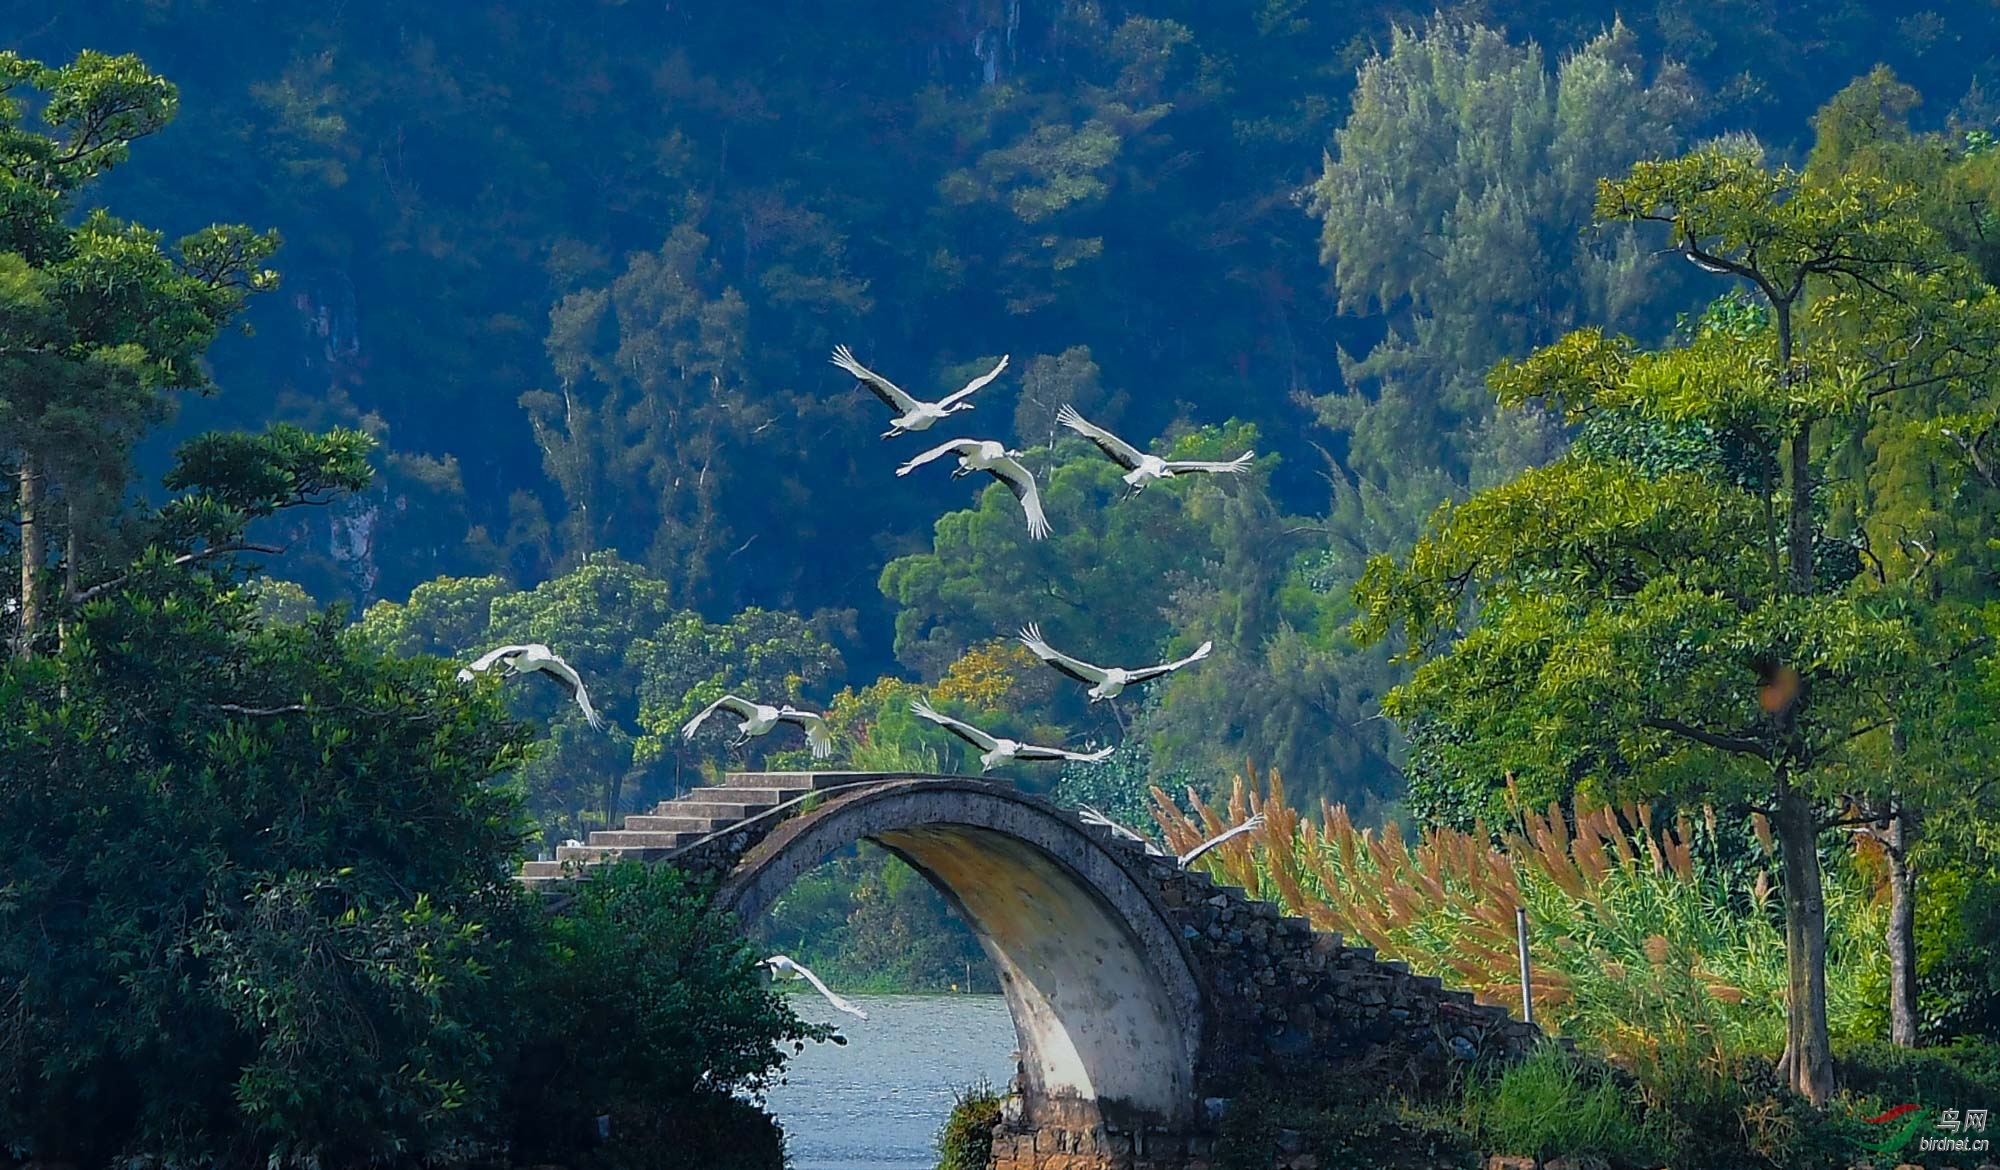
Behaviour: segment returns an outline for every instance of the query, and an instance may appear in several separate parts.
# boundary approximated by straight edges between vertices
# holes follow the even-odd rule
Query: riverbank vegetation
[[[1462,831],[1435,825],[1410,842],[1397,827],[1361,829],[1336,805],[1309,819],[1289,804],[1280,778],[1252,773],[1217,807],[1198,800],[1189,815],[1156,790],[1157,821],[1170,848],[1184,848],[1255,812],[1266,816],[1266,829],[1223,845],[1206,861],[1218,878],[1279,903],[1323,928],[1518,1013],[1521,999],[1515,906],[1527,908],[1535,1022],[1574,1043],[1580,1056],[1550,1048],[1519,1067],[1473,1074],[1448,1090],[1373,1092],[1360,1103],[1441,1149],[1526,1156],[1598,1159],[1618,1167],[1846,1166],[1872,1133],[1864,1121],[1906,1101],[1985,1099],[2000,1091],[2000,1051],[1983,1017],[1957,1014],[1963,999],[1947,986],[1924,998],[1923,1027],[1938,1042],[1918,1051],[1887,1044],[1888,961],[1878,942],[1887,916],[1886,869],[1867,837],[1828,853],[1830,1022],[1839,1093],[1818,1110],[1771,1072],[1786,1029],[1783,919],[1771,896],[1773,840],[1759,823],[1732,827],[1712,809],[1662,824],[1643,806],[1582,808],[1573,819],[1514,806],[1509,820]],[[1251,1105],[1259,1122],[1239,1122],[1242,1148],[1271,1148],[1277,1130],[1321,1131],[1322,1159],[1365,1155],[1367,1133],[1340,1120],[1355,1110],[1321,1105],[1324,1094],[1272,1090]],[[1924,969],[1992,962],[1984,948],[1964,949],[1958,931],[1933,927],[1926,936],[1952,939],[1947,953],[1925,948]],[[1948,900],[1925,917],[1978,919],[1985,907]]]

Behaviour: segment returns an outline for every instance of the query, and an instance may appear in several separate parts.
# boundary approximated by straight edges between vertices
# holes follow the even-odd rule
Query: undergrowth
[[[937,1170],[984,1170],[991,1155],[992,1132],[1000,1117],[1003,1097],[983,1081],[954,1093],[956,1103],[937,1137],[939,1160]]]

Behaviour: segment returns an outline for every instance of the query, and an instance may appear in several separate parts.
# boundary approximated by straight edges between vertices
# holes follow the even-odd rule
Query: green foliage
[[[1374,696],[1387,687],[1382,654],[1357,653],[1344,631],[1345,596],[1306,580],[1296,538],[1314,526],[1282,516],[1262,474],[1228,477],[1229,483],[1169,481],[1127,500],[1117,467],[1078,439],[1064,438],[1041,490],[1055,533],[1048,541],[1028,541],[1012,496],[988,490],[978,511],[948,513],[937,522],[931,551],[897,558],[882,571],[881,588],[899,604],[897,654],[951,695],[944,682],[988,641],[1038,621],[1053,644],[1088,661],[1140,665],[1187,653],[1204,640],[1216,644],[1209,660],[1108,704],[1089,705],[1076,686],[1010,693],[1004,709],[1027,731],[1085,739],[1119,734],[1144,743],[1151,780],[1191,779],[1206,788],[1248,754],[1279,761],[1308,790],[1363,802],[1392,788],[1396,777],[1387,727],[1367,719]],[[1255,429],[1236,425],[1183,432],[1156,446],[1178,458],[1213,458],[1255,447]],[[1329,712],[1338,722],[1331,736],[1322,725]]]
[[[1473,1144],[1445,1107],[1452,1097],[1451,1086],[1404,1084],[1404,1071],[1367,1063],[1341,1077],[1303,1068],[1244,1084],[1227,1102],[1215,1144],[1215,1164],[1227,1170],[1259,1170],[1304,1152],[1328,1170],[1434,1170],[1441,1167],[1466,1168],[1478,1165]]]
[[[365,488],[375,439],[355,428],[202,433],[178,446],[160,507],[125,497],[132,447],[167,416],[171,389],[209,390],[204,353],[223,325],[275,278],[259,266],[277,239],[218,225],[163,249],[159,235],[78,206],[78,191],[174,114],[176,92],[133,58],[87,53],[54,70],[0,53],[0,326],[1,416],[19,635],[0,669],[0,976],[12,990],[0,1042],[0,1143],[15,1156],[90,1165],[135,1159],[182,1165],[320,1167],[459,1159],[512,1129],[544,1148],[575,1154],[602,1105],[637,1114],[628,1149],[655,1150],[644,1123],[671,1114],[667,1129],[720,1144],[744,1128],[728,1093],[762,1084],[785,1056],[777,1045],[815,1037],[754,977],[742,946],[693,894],[658,877],[615,883],[553,923],[532,912],[513,881],[525,821],[517,798],[493,780],[527,760],[527,737],[486,688],[462,687],[439,659],[383,656],[288,581],[238,582],[234,565],[256,523]],[[578,1055],[567,1005],[588,1001],[599,1026],[636,1025]],[[569,1055],[556,1090],[539,1060]],[[769,1125],[764,1164],[782,1162]],[[438,638],[405,622],[398,638]],[[674,993],[697,970],[694,1000]],[[49,129],[24,128],[33,109]]]
[[[743,508],[755,495],[728,473],[735,463],[717,459],[729,441],[744,442],[768,416],[740,385],[745,307],[741,295],[724,284],[707,238],[689,222],[676,227],[658,253],[636,255],[609,287],[572,293],[553,309],[547,350],[564,392],[530,391],[521,399],[544,453],[544,470],[561,488],[571,511],[561,534],[569,550],[613,549],[647,565],[682,608],[697,605],[716,595],[709,577],[719,566],[734,524],[750,523],[755,513]]]
[[[487,1066],[507,1034],[485,1004],[517,909],[506,877],[516,850],[517,808],[486,781],[521,758],[523,736],[488,699],[459,687],[436,663],[384,659],[349,644],[333,621],[259,626],[245,599],[172,574],[147,577],[87,605],[58,655],[0,667],[0,800],[7,804],[5,976],[20,998],[1,1041],[8,1075],[0,1085],[0,1127],[8,1143],[86,1162],[142,1150],[173,1157],[226,1156],[243,1141],[292,1161],[318,1156],[337,1161],[433,1150],[494,1100]]]
[[[792,956],[841,989],[868,992],[930,992],[999,993],[993,968],[965,923],[948,907],[942,895],[906,863],[872,844],[863,843],[854,852],[836,858],[794,881],[755,928],[758,936],[774,951]]]
[[[896,653],[907,664],[934,678],[975,643],[1007,634],[1034,620],[1052,626],[1051,605],[1061,614],[1088,614],[1096,627],[1120,635],[1119,652],[1143,657],[1166,635],[1165,611],[1175,571],[1193,571],[1208,548],[1209,526],[1188,523],[1187,497],[1216,489],[1213,485],[1160,485],[1130,500],[1121,500],[1120,469],[1080,440],[1063,440],[1060,462],[1043,470],[1032,454],[1028,462],[1041,482],[1041,499],[1055,533],[1044,541],[1029,540],[1016,500],[999,484],[984,486],[977,510],[948,512],[937,520],[931,551],[892,560],[881,573],[881,591],[898,606]]]
[[[492,923],[441,910],[425,892],[406,902],[370,897],[350,869],[317,872],[295,869],[251,883],[242,912],[216,916],[185,945],[207,973],[203,995],[240,1036],[255,1037],[255,1048],[235,1077],[233,1100],[248,1128],[280,1164],[347,1160],[430,1144],[427,1132],[458,1130],[457,1117],[490,1106],[489,1064],[505,1040],[483,1016],[494,987],[495,946],[487,936]]]
[[[43,567],[60,560],[66,607],[78,603],[77,586],[117,560],[102,549],[105,526],[122,505],[133,449],[145,431],[168,416],[172,391],[210,389],[202,357],[219,332],[242,311],[250,293],[275,287],[275,275],[261,266],[279,244],[276,235],[216,225],[164,248],[161,234],[81,206],[82,189],[126,160],[131,144],[164,128],[178,108],[177,90],[134,57],[83,52],[67,65],[47,66],[9,51],[0,60],[0,291],[0,473],[12,482],[15,557],[25,559],[16,642],[21,653],[34,651],[49,631]],[[203,513],[188,504],[166,524],[217,540],[241,534],[227,522],[244,516],[215,499],[216,512]],[[268,444],[296,438],[293,448],[345,442],[272,432],[259,456],[274,454]],[[329,450],[298,453],[304,461],[327,467]],[[328,486],[355,481],[349,467]]]
[[[1092,807],[1121,824],[1136,829],[1145,829],[1150,825],[1149,790],[1155,783],[1174,791],[1183,786],[1191,778],[1153,777],[1149,756],[1142,742],[1126,742],[1110,758],[1100,761],[1077,761],[1064,764],[1050,793],[1051,799],[1068,808]]]
[[[1917,922],[1920,1033],[1928,1037],[1992,1036],[2000,1033],[2000,877],[1962,863],[1937,865],[1920,876]]]
[[[441,577],[418,586],[404,603],[381,601],[369,606],[358,621],[359,634],[379,651],[405,657],[420,654],[459,655],[483,644],[490,621],[493,600],[512,591],[501,577],[490,576],[478,578]]]
[[[312,599],[297,582],[260,575],[245,581],[241,588],[244,594],[254,601],[258,617],[266,623],[303,623],[310,620],[317,611]]]
[[[1491,1003],[1518,1010],[1520,994],[1515,907],[1526,907],[1536,1021],[1653,1084],[1674,1076],[1673,1062],[1699,1058],[1713,1072],[1746,1055],[1775,1053],[1784,1044],[1786,955],[1768,836],[1727,822],[1709,809],[1670,819],[1650,805],[1514,811],[1463,832],[1433,825],[1406,836],[1398,826],[1362,830],[1336,805],[1318,825],[1301,817],[1274,776],[1267,795],[1239,782],[1226,810],[1197,803],[1192,816],[1156,803],[1155,814],[1170,848],[1179,852],[1257,810],[1268,823],[1244,850],[1220,849],[1219,871],[1228,881],[1366,945]],[[1835,1037],[1859,1041],[1877,1028],[1888,961],[1879,944],[1885,919],[1868,876],[1839,854],[1829,854],[1826,874],[1828,1018]]]
[[[1941,248],[1910,187],[1858,172],[1811,179],[1743,152],[1708,148],[1676,159],[1640,163],[1597,193],[1601,219],[1668,224],[1678,249],[1704,269],[1750,287],[1768,315],[1712,317],[1668,348],[1648,352],[1588,328],[1493,372],[1502,401],[1556,403],[1571,420],[1615,419],[1562,459],[1440,510],[1402,565],[1379,557],[1356,588],[1359,636],[1375,641],[1397,631],[1420,666],[1383,704],[1390,714],[1439,720],[1445,768],[1518,775],[1538,796],[1592,791],[1770,807],[1787,861],[1783,893],[1791,935],[1787,1072],[1817,1102],[1830,1092],[1817,839],[1836,791],[1846,804],[1937,799],[1939,774],[1880,759],[1973,687],[1977,624],[1917,586],[1932,557],[1895,585],[1871,545],[1901,543],[1910,484],[1870,496],[1846,486],[1896,462],[1854,437],[1872,413],[1925,416],[1943,396],[1970,394],[1988,372],[1984,353],[2000,320],[2000,298]]]
[[[756,976],[757,956],[733,926],[707,913],[707,895],[671,868],[624,863],[581,885],[575,901],[541,927],[536,953],[522,961],[523,1036],[507,1091],[515,1147],[528,1156],[557,1157],[573,1148],[590,1118],[611,1113],[615,1136],[633,1128],[634,1149],[644,1150],[649,1135],[674,1133],[677,1114],[713,1110],[712,1098],[738,1089],[761,1090],[782,1060],[781,1048],[829,1037],[831,1028],[803,1023]]]
[[[1389,334],[1360,361],[1343,359],[1344,390],[1313,400],[1321,423],[1345,439],[1345,471],[1388,497],[1406,528],[1441,500],[1544,461],[1560,450],[1563,437],[1534,413],[1495,417],[1482,378],[1494,361],[1549,342],[1587,318],[1609,318],[1619,328],[1657,329],[1685,294],[1683,273],[1642,273],[1643,238],[1626,229],[1589,230],[1596,181],[1637,161],[1673,150],[1695,95],[1683,69],[1670,65],[1649,72],[1631,28],[1617,22],[1549,70],[1539,45],[1510,43],[1505,30],[1438,18],[1421,30],[1396,28],[1387,50],[1360,67],[1352,108],[1312,190],[1312,212],[1322,220],[1321,259],[1332,271],[1342,311],[1382,314]],[[1386,550],[1397,533],[1349,529],[1367,554]]]
[[[960,1090],[954,1090],[954,1105],[937,1137],[939,1159],[936,1170],[984,1170],[991,1158],[992,1130],[1000,1120],[1003,1098],[983,1082]]]
[[[688,613],[657,630],[631,649],[641,669],[639,721],[646,734],[637,743],[635,757],[642,762],[665,757],[689,761],[719,754],[713,745],[730,737],[726,720],[704,730],[710,746],[691,751],[682,744],[681,729],[688,719],[727,692],[771,704],[790,703],[817,709],[810,695],[823,692],[842,668],[840,656],[828,639],[827,623],[784,612],[751,608],[726,623],[707,623]],[[761,745],[747,750],[751,758],[770,748]]]
[[[404,603],[378,602],[363,615],[358,632],[373,645],[402,654],[440,654],[463,662],[500,644],[546,643],[581,673],[610,726],[606,733],[590,730],[575,705],[552,687],[508,687],[510,705],[550,726],[550,742],[519,773],[530,808],[550,844],[610,824],[623,813],[692,785],[702,765],[719,762],[719,731],[689,746],[679,733],[688,718],[713,699],[731,691],[763,702],[811,704],[810,693],[824,689],[840,668],[840,657],[829,639],[833,615],[808,620],[792,614],[750,609],[721,624],[674,605],[668,582],[612,554],[600,554],[531,590],[511,590],[498,577],[439,579],[418,587]]]
[[[1586,1064],[1553,1045],[1545,1045],[1531,1056],[1469,1086],[1464,1099],[1465,1124],[1485,1148],[1544,1159],[1556,1157],[1616,1160],[1630,1164],[1646,1161],[1648,1145],[1631,1095],[1607,1066]]]
[[[0,813],[8,826],[0,969],[19,997],[0,1038],[0,1141],[41,1155],[94,1163],[124,1153],[284,1166],[430,1157],[509,1131],[522,1149],[578,1150],[595,1116],[612,1111],[632,1150],[648,1150],[647,1126],[743,1132],[741,1119],[712,1099],[770,1076],[788,1043],[816,1037],[760,984],[747,947],[673,873],[620,872],[590,887],[568,913],[546,920],[525,906],[508,878],[518,858],[520,806],[491,779],[522,761],[526,730],[508,721],[490,691],[458,685],[447,662],[381,657],[341,630],[337,616],[263,625],[243,591],[217,592],[206,576],[144,577],[89,604],[57,655],[0,665]]]
[[[1955,1102],[1986,1101],[2000,1095],[2000,1044],[1989,1038],[1965,1037],[1947,1044],[1914,1050],[1877,1042],[1847,1046],[1838,1053],[1842,1084],[1863,1101],[1855,1102],[1859,1110],[1879,1101],[1885,1107],[1906,1102],[1916,1102],[1951,1108]]]

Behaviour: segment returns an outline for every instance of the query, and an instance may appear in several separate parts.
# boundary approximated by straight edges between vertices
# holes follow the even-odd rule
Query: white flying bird
[[[1114,697],[1128,687],[1166,675],[1207,657],[1212,651],[1212,642],[1205,642],[1191,654],[1177,661],[1149,667],[1128,670],[1116,667],[1101,667],[1074,658],[1056,650],[1043,640],[1037,625],[1030,624],[1019,633],[1020,641],[1039,658],[1061,673],[1077,681],[1092,685],[1088,693],[1092,702]]]
[[[1086,824],[1101,826],[1112,830],[1116,835],[1141,845],[1148,854],[1154,856],[1167,856],[1167,854],[1148,838],[1112,820],[1107,816],[1093,807],[1086,805],[1080,808],[1079,817]]]
[[[942,444],[914,457],[897,469],[897,476],[905,476],[918,467],[951,453],[957,454],[960,467],[951,474],[954,479],[979,471],[986,471],[1008,487],[1023,507],[1032,540],[1045,538],[1050,532],[1033,475],[1019,460],[1020,452],[1007,450],[999,441],[960,439]]]
[[[992,381],[1006,368],[1009,358],[1004,354],[990,372],[969,382],[960,390],[934,403],[918,400],[893,383],[860,364],[845,344],[834,348],[831,363],[851,374],[870,389],[883,403],[899,413],[882,437],[889,438],[899,434],[925,430],[949,414],[974,408],[973,404],[963,400]]]
[[[810,982],[827,1001],[832,1006],[839,1011],[853,1015],[863,1020],[869,1019],[867,1013],[851,1002],[830,990],[811,970],[784,955],[775,955],[756,964],[774,972],[790,971],[795,979],[802,978]]]
[[[1100,427],[1085,420],[1068,404],[1058,412],[1058,419],[1063,425],[1087,438],[1112,460],[1128,470],[1122,478],[1135,494],[1150,480],[1164,479],[1187,473],[1236,473],[1244,471],[1255,457],[1254,452],[1248,452],[1230,461],[1167,460],[1140,450]]]
[[[744,718],[738,727],[741,737],[732,743],[732,747],[741,746],[751,738],[767,734],[780,723],[792,723],[804,729],[813,758],[824,759],[832,753],[831,735],[821,715],[789,706],[776,707],[752,702],[727,693],[709,705],[689,720],[682,730],[684,738],[691,739],[707,718],[719,709],[726,709]]]
[[[1186,868],[1208,851],[1237,836],[1263,827],[1265,823],[1265,815],[1259,812],[1242,823],[1202,843],[1178,859],[1180,866]]]
[[[1095,762],[1109,757],[1115,750],[1115,746],[1109,746],[1092,753],[1080,753],[1062,749],[1024,744],[1014,740],[995,737],[971,725],[937,712],[923,699],[912,701],[911,708],[914,713],[943,727],[959,738],[981,750],[982,773],[999,764],[1012,761],[1042,761],[1057,760]]]
[[[475,674],[487,671],[497,663],[504,668],[503,679],[538,671],[547,675],[563,685],[580,708],[590,726],[598,731],[604,728],[604,720],[594,708],[579,674],[545,645],[539,644],[506,645],[489,652],[458,672],[456,677],[461,682],[471,682]]]

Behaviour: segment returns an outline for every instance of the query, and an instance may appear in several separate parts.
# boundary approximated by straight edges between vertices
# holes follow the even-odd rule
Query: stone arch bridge
[[[995,1142],[994,1170],[1135,1170],[1182,1166],[1203,1156],[1217,1112],[1246,1077],[1308,1065],[1337,1067],[1354,1062],[1425,1072],[1472,1060],[1517,1057],[1537,1041],[1539,1030],[1439,983],[1256,900],[1057,806],[1004,784],[966,778],[876,773],[736,773],[721,787],[698,789],[522,870],[524,883],[557,888],[587,865],[622,856],[670,863],[719,881],[716,908],[754,922],[791,883],[843,847],[867,839],[903,859],[936,887],[974,932],[996,969],[1018,1034],[1019,1068]]]

